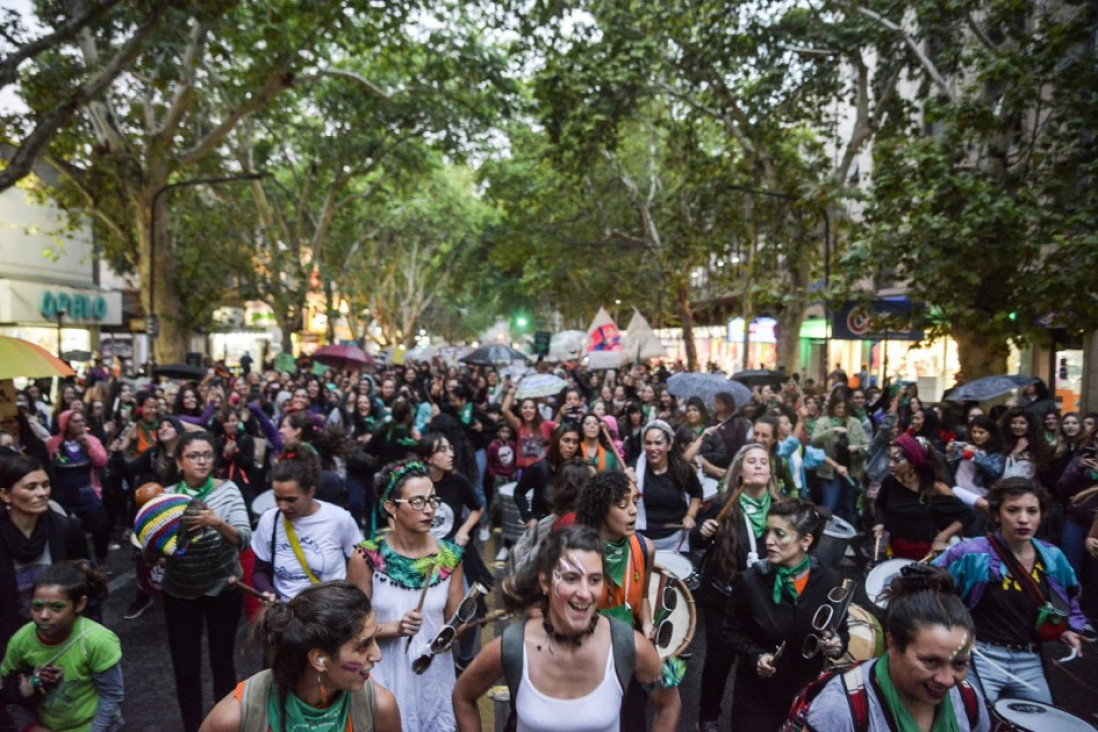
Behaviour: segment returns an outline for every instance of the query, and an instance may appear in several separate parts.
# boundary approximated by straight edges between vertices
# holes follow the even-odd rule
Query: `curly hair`
[[[631,482],[626,474],[616,471],[606,471],[590,477],[579,493],[576,504],[577,523],[596,529],[600,529],[611,506],[618,503],[631,493]]]

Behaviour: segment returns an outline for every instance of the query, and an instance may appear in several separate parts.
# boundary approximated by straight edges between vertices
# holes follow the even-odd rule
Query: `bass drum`
[[[882,610],[886,609],[888,604],[887,599],[882,595],[894,577],[898,576],[902,568],[915,563],[912,559],[892,559],[881,563],[870,571],[865,582],[865,590],[868,598],[877,607]]]
[[[872,613],[855,604],[850,604],[846,621],[849,635],[849,642],[844,657],[851,662],[860,662],[879,657],[885,652],[885,634],[879,621]]]
[[[667,550],[656,550],[655,555],[655,565],[659,566],[668,571],[683,582],[691,592],[696,591],[700,584],[700,577],[694,566],[693,562],[685,555]]]
[[[992,706],[992,731],[997,732],[1094,732],[1095,728],[1083,719],[1047,704],[1021,699],[1001,698]]]
[[[651,580],[648,590],[648,596],[655,622],[655,636],[657,652],[662,660],[680,655],[686,651],[693,637],[696,624],[696,613],[695,604],[692,594],[683,581],[678,578],[669,570],[657,565],[653,567]]]

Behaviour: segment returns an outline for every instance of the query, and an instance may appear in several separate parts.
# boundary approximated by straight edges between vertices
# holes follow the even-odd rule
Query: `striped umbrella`
[[[51,376],[68,377],[75,376],[73,369],[41,347],[25,340],[6,336],[0,336],[0,380],[19,377],[32,378],[53,377]]]

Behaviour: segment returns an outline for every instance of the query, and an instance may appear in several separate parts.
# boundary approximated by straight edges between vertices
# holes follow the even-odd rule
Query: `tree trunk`
[[[1007,358],[1009,354],[1009,345],[1000,338],[975,329],[970,329],[963,326],[952,325],[952,335],[957,343],[960,364],[966,380],[970,381],[983,376],[1006,373]]]
[[[681,319],[682,333],[687,362],[687,370],[693,372],[699,370],[697,353],[693,330],[693,313],[689,285],[684,280],[676,289],[676,297]]]
[[[161,194],[156,201],[156,226],[152,228],[149,216],[155,195],[166,183],[168,174],[165,170],[147,176],[145,183],[139,187],[131,188],[130,198],[134,205],[139,248],[139,269],[142,286],[142,300],[147,314],[156,314],[159,320],[159,335],[155,340],[153,359],[157,364],[181,363],[187,351],[190,329],[183,321],[182,288],[169,245],[167,193]],[[150,171],[155,171],[157,166],[150,165]]]
[[[799,364],[800,330],[803,323],[805,307],[798,297],[793,303],[781,309],[776,318],[778,325],[777,362],[776,367],[784,366],[787,372],[791,374],[801,370],[801,364]]]

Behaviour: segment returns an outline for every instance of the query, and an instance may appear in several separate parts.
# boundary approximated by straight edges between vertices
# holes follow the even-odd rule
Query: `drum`
[[[686,556],[682,554],[665,550],[656,550],[655,555],[655,565],[663,568],[682,581],[691,592],[696,591],[700,584],[700,577],[691,560]]]
[[[813,556],[823,565],[837,570],[845,555],[847,549],[851,544],[856,534],[856,530],[851,524],[836,516],[831,518],[825,528],[823,536],[818,546],[813,552]]]
[[[845,656],[855,662],[865,661],[883,655],[885,648],[885,634],[880,623],[872,613],[855,604],[851,604],[848,609],[847,620],[847,626],[850,637]]]
[[[992,724],[991,729],[997,732],[1094,732],[1095,727],[1082,719],[1050,705],[1033,701],[1009,698],[1000,698],[992,708]]]
[[[501,533],[502,538],[517,541],[525,530],[525,526],[518,508],[514,501],[514,492],[517,482],[512,482],[497,487],[497,499],[500,503]]]
[[[657,565],[653,566],[652,577],[648,590],[648,596],[655,621],[655,636],[657,652],[662,660],[680,655],[686,651],[693,637],[696,623],[696,611],[693,596],[683,581],[679,579],[669,570]]]
[[[276,503],[273,490],[267,490],[257,495],[253,500],[251,506],[251,510],[256,517],[260,516],[268,510],[275,507]]]
[[[897,576],[902,568],[915,562],[909,559],[892,559],[881,563],[868,573],[865,583],[865,588],[867,596],[877,607],[883,610],[887,608],[887,599],[880,597],[893,578]]]
[[[719,491],[719,481],[711,477],[707,476],[700,479],[703,495],[703,504],[707,504],[715,498]]]

